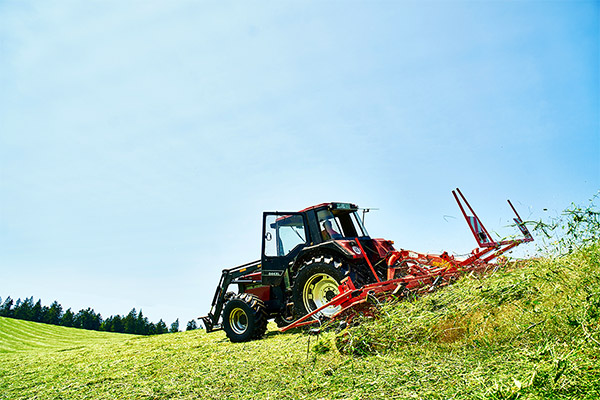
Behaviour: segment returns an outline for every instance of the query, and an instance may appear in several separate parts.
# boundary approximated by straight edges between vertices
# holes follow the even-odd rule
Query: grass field
[[[418,300],[384,306],[378,319],[371,319],[341,332],[325,331],[318,338],[299,333],[280,334],[272,328],[263,340],[238,344],[230,343],[221,332],[207,334],[201,330],[147,337],[87,331],[0,318],[0,399],[400,399],[415,398],[438,399],[595,399],[600,398],[600,245],[595,245],[571,255],[554,259],[533,260],[508,268],[484,279],[472,277]]]
[[[0,317],[0,353],[7,353],[31,351],[41,352],[45,350],[55,350],[66,351],[84,347],[94,343],[102,343],[109,344],[115,341],[120,341],[128,337],[136,337],[131,335],[119,335],[103,332],[89,331],[72,328],[59,327],[52,325],[32,323],[28,321],[19,320]]]

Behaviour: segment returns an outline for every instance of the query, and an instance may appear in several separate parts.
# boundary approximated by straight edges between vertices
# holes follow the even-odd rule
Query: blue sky
[[[221,269],[259,259],[262,210],[292,211],[325,201],[346,201],[380,209],[367,215],[366,224],[371,236],[393,239],[398,247],[421,251],[467,253],[476,245],[449,192],[459,186],[489,228],[508,235],[511,213],[505,200],[510,198],[526,220],[555,215],[573,202],[584,203],[600,189],[599,40],[599,5],[598,1],[480,2],[444,1],[409,2],[313,1],[267,2],[67,1],[57,2],[3,1],[0,8],[0,296],[41,298],[46,305],[55,300],[75,310],[91,307],[104,316],[126,313],[134,307],[153,320],[186,322],[207,312]]]

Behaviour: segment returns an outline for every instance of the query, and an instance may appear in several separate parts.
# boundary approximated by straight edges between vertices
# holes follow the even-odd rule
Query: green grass
[[[337,334],[333,330],[324,332],[318,338],[299,333],[280,334],[272,328],[263,340],[246,343],[231,344],[221,332],[206,334],[202,330],[148,337],[85,331],[0,318],[0,399],[383,399],[425,398],[430,399],[600,399],[600,245],[595,245],[561,258],[532,260],[505,269],[485,278],[471,277],[419,300],[388,305],[381,309],[379,318],[366,320]]]
[[[405,356],[416,346],[426,353],[442,358],[443,369],[480,382],[480,387],[437,375],[444,382],[456,386],[441,397],[518,398],[600,398],[600,242],[564,257],[524,261],[507,267],[493,276],[467,278],[447,289],[411,302],[407,301],[382,307],[379,318],[362,320],[360,324],[336,337],[337,348],[346,354],[367,357],[383,354]],[[452,358],[452,365],[448,365],[447,354]]]
[[[52,325],[33,323],[26,321],[0,317],[0,353],[6,353],[32,351],[40,352],[46,350],[52,351],[58,350],[65,351],[76,347],[78,348],[95,343],[99,343],[108,345],[115,341],[120,341],[124,338],[130,338],[134,335],[123,335],[104,332],[90,331],[72,328],[60,327]]]

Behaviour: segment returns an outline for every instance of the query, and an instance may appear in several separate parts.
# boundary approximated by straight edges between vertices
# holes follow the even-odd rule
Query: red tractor
[[[457,188],[459,194],[473,215],[469,216],[455,192],[454,195],[479,245],[466,260],[457,260],[445,253],[441,255],[430,255],[395,249],[391,240],[370,238],[363,224],[358,206],[348,203],[324,203],[296,212],[263,212],[262,252],[260,260],[222,271],[222,275],[214,296],[210,312],[202,320],[208,332],[224,329],[229,339],[235,343],[261,338],[266,331],[268,319],[273,319],[282,330],[311,323],[324,318],[331,318],[350,307],[365,300],[370,295],[408,291],[418,291],[424,288],[440,286],[449,282],[464,270],[487,266],[489,261],[523,242],[533,240],[518,215],[515,219],[525,238],[494,242]],[[228,290],[231,284],[237,284],[237,293]]]

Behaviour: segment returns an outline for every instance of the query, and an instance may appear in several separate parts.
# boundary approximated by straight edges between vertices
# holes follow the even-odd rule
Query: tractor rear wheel
[[[267,315],[264,303],[257,296],[246,293],[233,295],[225,305],[223,312],[223,328],[228,338],[233,342],[243,342],[261,338],[265,333],[267,326]]]
[[[338,287],[341,281],[345,277],[345,273],[337,267],[333,258],[327,257],[316,257],[304,263],[297,273],[292,290],[292,296],[296,312],[298,316],[303,316],[313,311],[327,303],[340,293]],[[329,306],[318,313],[314,317],[321,317],[330,318],[341,309],[338,307],[333,307]]]

